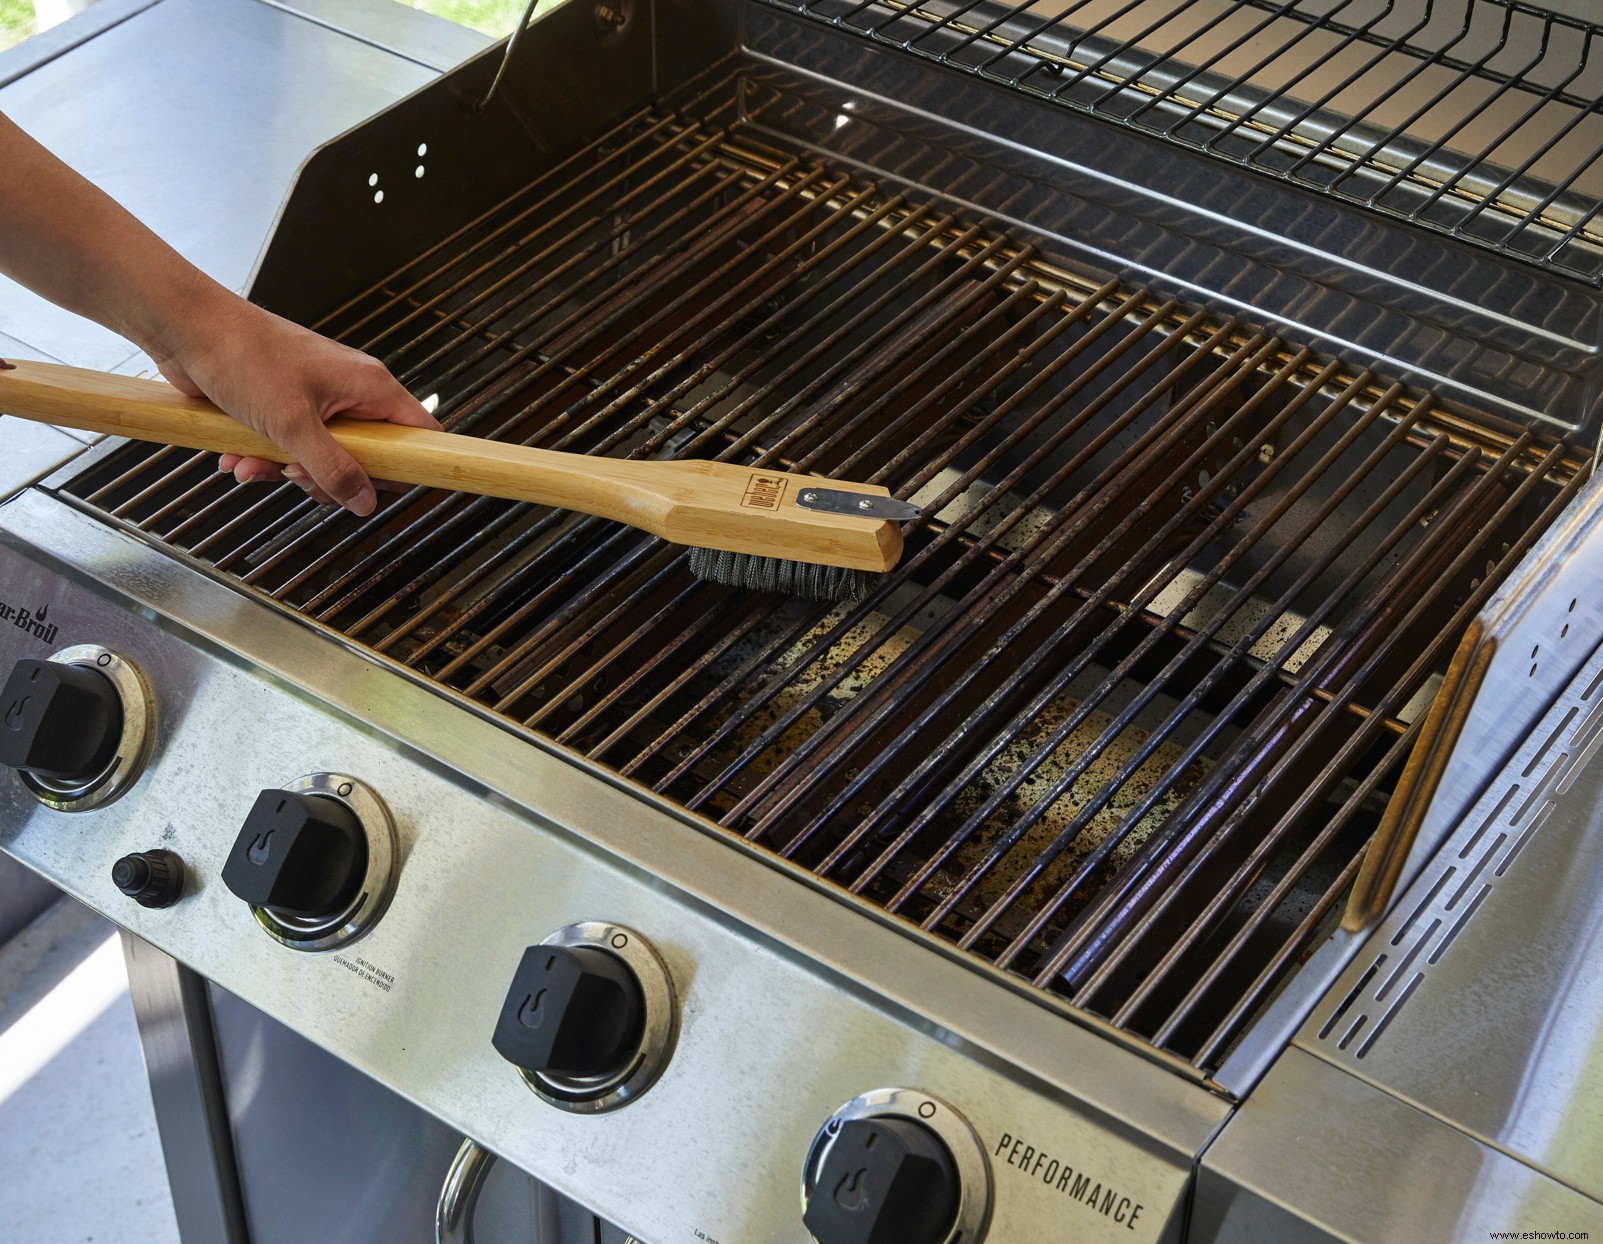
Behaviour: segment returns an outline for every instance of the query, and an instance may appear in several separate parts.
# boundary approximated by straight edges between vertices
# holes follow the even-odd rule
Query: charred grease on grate
[[[834,123],[776,71],[749,78],[716,72],[667,108],[643,110],[447,242],[403,266],[318,327],[377,354],[456,431],[594,455],[705,458],[876,484],[923,509],[899,565],[858,602],[816,602],[696,581],[679,550],[602,521],[502,501],[416,490],[387,499],[371,519],[320,511],[296,489],[233,486],[201,454],[127,447],[99,460],[68,485],[72,495],[295,612],[556,742],[881,911],[1207,1072],[1329,932],[1459,635],[1581,482],[1579,454],[1438,408],[1431,395],[1320,358],[1307,348],[1140,288],[1089,276],[958,211],[830,163],[782,134]]]

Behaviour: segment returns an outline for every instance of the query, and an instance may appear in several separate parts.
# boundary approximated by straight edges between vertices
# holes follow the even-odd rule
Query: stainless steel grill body
[[[456,429],[587,454],[704,455],[881,483],[930,510],[902,564],[861,604],[836,610],[694,583],[677,549],[606,524],[524,506],[414,491],[358,525],[287,492],[240,494],[199,454],[129,448],[77,477],[73,495],[749,841],[1210,1073],[1309,946],[1327,933],[1379,811],[1424,723],[1418,706],[1471,620],[1581,483],[1562,445],[1482,434],[1420,395],[1142,289],[1078,279],[950,209],[882,189],[769,140],[762,123],[804,103],[719,68],[687,87],[695,114],[639,113],[324,325],[381,356]]]
[[[317,153],[304,169],[256,275],[256,298],[378,354],[456,430],[593,454],[717,457],[872,480],[928,507],[902,565],[864,602],[835,609],[698,584],[675,549],[604,522],[414,489],[364,521],[319,511],[294,490],[237,490],[187,451],[105,446],[7,507],[8,579],[180,685],[147,789],[101,815],[111,859],[162,826],[207,877],[227,844],[169,818],[236,699],[260,706],[277,754],[240,756],[242,791],[325,766],[359,774],[402,808],[403,886],[361,953],[402,984],[380,996],[351,985],[352,959],[285,954],[265,976],[245,969],[256,941],[196,943],[197,928],[253,925],[215,883],[164,920],[122,914],[138,932],[645,1238],[798,1239],[790,1171],[833,1106],[879,1084],[916,1081],[955,1100],[994,1156],[997,1239],[1052,1239],[1067,1212],[1086,1238],[1177,1238],[1193,1161],[1356,952],[1396,884],[1412,879],[1597,645],[1603,614],[1581,587],[1597,564],[1592,247],[1585,163],[1507,169],[1438,131],[1426,155],[1373,130],[1398,93],[1331,128],[1329,91],[1286,93],[1361,56],[1505,85],[1484,98],[1488,118],[1542,93],[1564,109],[1592,66],[1585,24],[1522,12],[1507,25],[1580,59],[1567,85],[1516,77],[1480,44],[1489,4],[1467,4],[1459,35],[1349,14],[1318,29],[1340,45],[1289,84],[1219,81],[1227,52],[1176,76],[1170,55],[1134,64],[1126,16],[967,4],[935,10],[848,4],[626,5],[606,21],[575,0],[530,27],[486,106],[500,53],[478,59]],[[486,1040],[515,950],[563,923],[601,917],[657,932],[686,1000],[684,1047],[648,1099],[603,1120],[550,1117]],[[101,907],[109,902],[19,788],[8,792],[8,847]],[[1018,1167],[1025,1146],[1146,1206],[1139,1228]],[[1256,22],[1302,47],[1300,5],[1217,11],[1170,4],[1142,21]],[[1216,93],[1206,142],[1183,125],[1151,131],[1201,81]],[[1070,73],[1102,94],[1029,99],[1037,74]],[[692,1120],[709,1137],[693,1156],[644,1170]],[[1153,101],[1107,140],[1106,112],[1133,92]],[[1501,240],[1476,231],[1491,218],[1525,222]],[[206,791],[206,813],[228,819],[228,792]]]
[[[589,767],[516,738],[290,618],[245,605],[237,594],[34,492],[7,503],[3,582],[21,598],[49,597],[65,638],[94,633],[125,652],[165,691],[154,754],[141,789],[84,820],[60,822],[11,781],[0,795],[5,847],[132,931],[642,1239],[798,1240],[800,1164],[820,1122],[866,1086],[935,1080],[991,1146],[1014,1136],[1145,1207],[1135,1233],[1038,1180],[998,1181],[994,1238],[1028,1241],[1059,1239],[1066,1215],[1110,1239],[1159,1239],[1176,1228],[1193,1156],[1229,1112],[1226,1100],[917,944],[680,818],[646,806]],[[488,1035],[521,952],[555,928],[601,914],[644,931],[668,962],[685,999],[671,1071],[633,1106],[599,1118],[550,1109],[490,1047]],[[362,941],[329,955],[278,948],[218,880],[240,810],[256,790],[329,765],[331,756],[383,792],[397,819],[402,874],[389,912]],[[182,855],[196,879],[196,892],[168,911],[129,910],[109,882],[109,860],[160,840]],[[3,628],[0,655],[9,660],[35,650],[19,630]],[[939,997],[962,1024],[931,1026],[922,1009]]]

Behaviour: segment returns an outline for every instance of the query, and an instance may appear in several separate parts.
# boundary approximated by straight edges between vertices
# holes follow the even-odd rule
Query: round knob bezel
[[[672,1055],[678,1028],[676,995],[667,966],[646,939],[630,928],[606,922],[583,922],[563,927],[542,940],[541,944],[568,948],[591,947],[612,954],[632,970],[640,990],[644,1013],[641,1036],[634,1050],[619,1070],[595,1077],[569,1077],[518,1069],[525,1083],[547,1103],[572,1113],[593,1114],[614,1110],[637,1099],[655,1083]]]
[[[804,1162],[801,1186],[801,1204],[804,1214],[829,1150],[844,1124],[854,1120],[890,1117],[908,1120],[928,1128],[948,1148],[959,1180],[959,1201],[953,1225],[941,1244],[979,1244],[989,1224],[992,1200],[992,1179],[988,1156],[974,1129],[962,1115],[947,1102],[929,1094],[902,1088],[881,1088],[857,1096],[836,1111],[817,1134]]]
[[[55,780],[19,770],[18,776],[26,788],[43,804],[59,812],[76,813],[103,807],[117,799],[137,781],[149,757],[154,733],[154,703],[145,680],[134,665],[110,650],[96,645],[74,645],[51,655],[47,661],[89,668],[110,680],[122,703],[122,731],[112,757],[98,773],[84,780]]]
[[[394,822],[384,802],[374,790],[352,776],[334,773],[320,773],[303,776],[282,787],[289,792],[326,797],[345,805],[357,819],[367,841],[367,866],[354,896],[342,910],[325,917],[297,917],[274,912],[265,907],[252,905],[250,909],[258,925],[274,940],[294,950],[312,952],[323,951],[346,945],[362,937],[383,915],[393,893],[398,846]]]

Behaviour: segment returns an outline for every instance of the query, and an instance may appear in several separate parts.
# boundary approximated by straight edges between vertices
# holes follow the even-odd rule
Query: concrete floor
[[[131,1003],[120,943],[112,924],[70,899],[63,899],[0,950],[0,1244],[178,1244],[178,1235]]]

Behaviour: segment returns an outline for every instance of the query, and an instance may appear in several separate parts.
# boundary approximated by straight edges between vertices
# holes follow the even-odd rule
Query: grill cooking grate
[[[770,4],[1102,119],[1599,285],[1603,281],[1603,170],[1595,167],[1603,147],[1603,25],[1506,0],[1134,0],[931,0],[765,0]]]
[[[840,608],[705,585],[689,576],[680,550],[616,525],[520,504],[416,489],[389,498],[369,520],[320,510],[292,487],[234,487],[203,454],[133,445],[116,448],[72,481],[68,494],[848,891],[1206,1072],[1329,927],[1449,654],[1479,606],[1579,483],[1564,447],[1497,435],[1435,409],[1429,397],[1343,370],[1279,339],[1113,282],[1094,284],[937,203],[916,202],[789,148],[728,111],[725,85],[690,113],[644,111],[352,302],[323,327],[380,355],[454,430],[595,455],[707,456],[872,481],[929,506],[900,566],[865,601]]]

